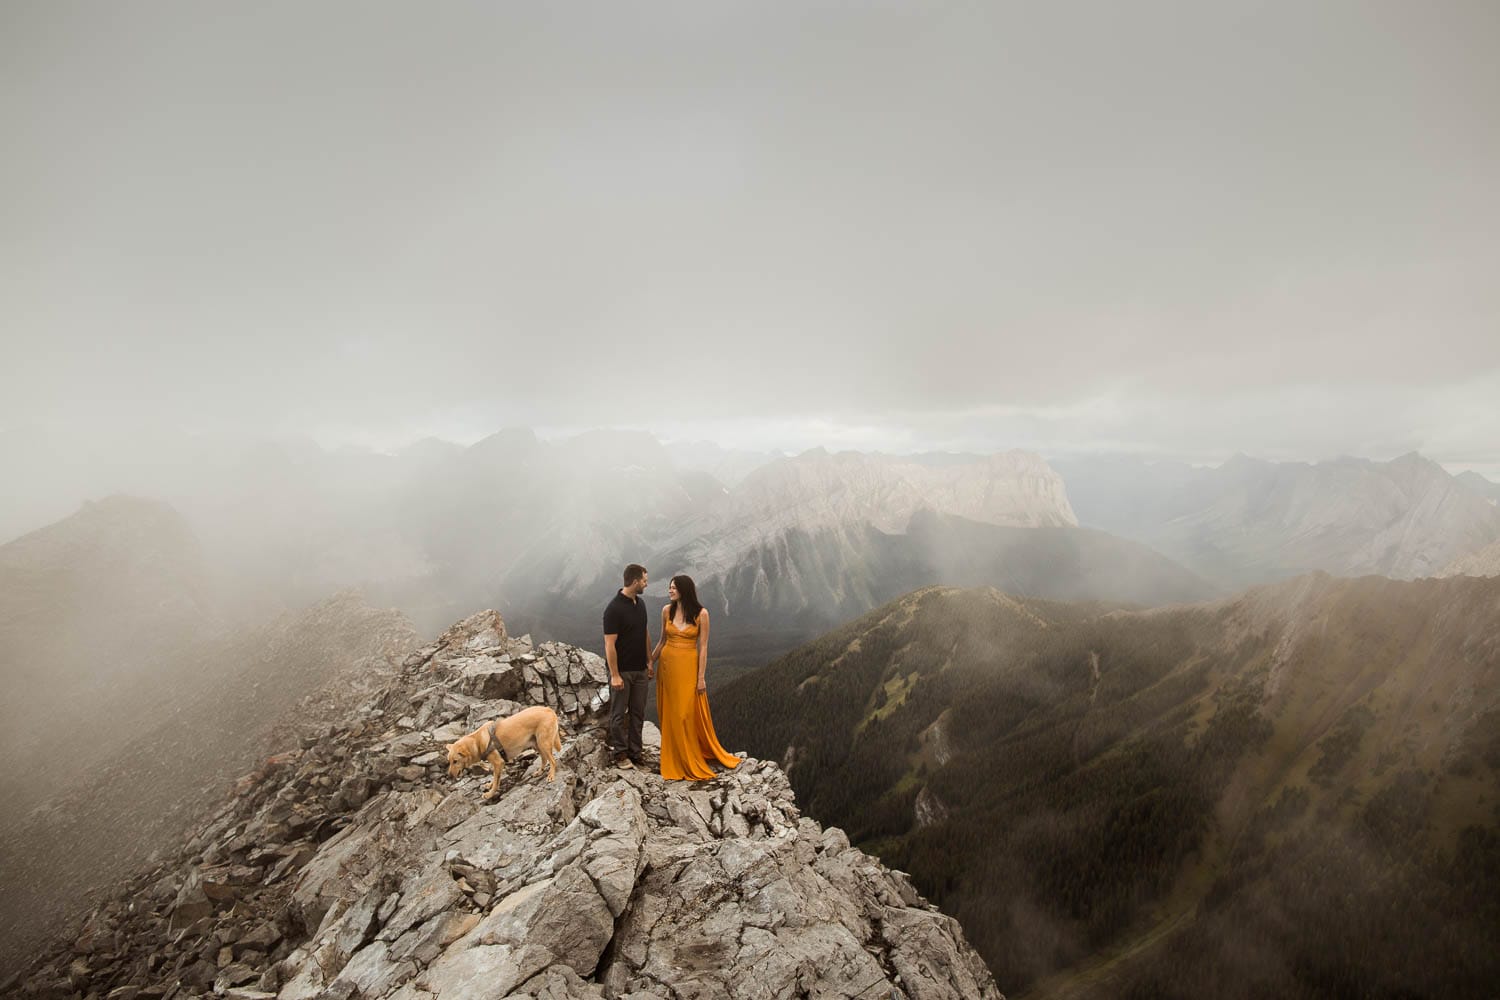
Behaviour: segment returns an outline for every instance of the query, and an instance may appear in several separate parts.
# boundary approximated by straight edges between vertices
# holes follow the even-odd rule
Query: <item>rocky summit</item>
[[[1001,998],[992,977],[953,920],[922,900],[907,877],[851,847],[843,832],[799,815],[788,780],[776,764],[752,759],[708,782],[668,783],[649,770],[610,768],[602,740],[608,694],[605,662],[575,647],[509,636],[499,615],[489,610],[465,619],[407,659],[401,671],[349,717],[317,731],[239,780],[230,799],[208,815],[173,858],[132,880],[1,988],[6,995],[87,1000],[163,1000],[215,994],[233,1000],[562,998]],[[532,751],[509,765],[496,802],[482,800],[488,770],[450,780],[442,743],[529,704],[547,704],[560,713],[564,745],[552,783]]]

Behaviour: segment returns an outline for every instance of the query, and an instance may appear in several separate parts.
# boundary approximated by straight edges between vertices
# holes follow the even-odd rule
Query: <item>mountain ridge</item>
[[[1395,988],[1426,968],[1407,934],[1400,904],[1442,934],[1442,976],[1419,993],[1484,995],[1478,985],[1500,971],[1487,946],[1500,914],[1483,903],[1500,883],[1500,580],[1393,580],[1316,573],[1211,603],[1133,610],[1016,598],[990,589],[927,588],[880,608],[728,686],[715,697],[720,736],[783,762],[809,814],[847,828],[852,840],[912,874],[921,890],[958,918],[1006,988],[1037,996],[1286,995],[1354,988],[1367,994]],[[1271,958],[1251,963],[1243,949]]]

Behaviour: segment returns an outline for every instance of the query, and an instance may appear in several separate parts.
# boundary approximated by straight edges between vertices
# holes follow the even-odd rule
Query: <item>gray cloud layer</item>
[[[1500,463],[1500,281],[1500,9],[1491,3],[857,5],[677,4],[8,4],[0,34],[0,217],[1,427],[31,420],[118,421],[309,430],[327,438],[392,443],[431,431],[469,438],[509,422],[562,428],[621,423],[785,447],[816,437],[874,447],[1126,446],[1179,455],[1389,453],[1420,446],[1451,462]]]

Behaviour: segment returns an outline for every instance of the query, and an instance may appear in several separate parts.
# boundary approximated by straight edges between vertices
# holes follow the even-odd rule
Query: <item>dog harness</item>
[[[488,737],[489,745],[480,755],[480,760],[486,760],[491,752],[497,752],[501,755],[503,763],[510,764],[510,759],[504,748],[503,743],[498,740],[495,731],[496,722],[492,721],[485,730]]]

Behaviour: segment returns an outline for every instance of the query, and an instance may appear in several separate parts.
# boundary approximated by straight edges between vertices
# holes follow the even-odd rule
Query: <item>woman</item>
[[[661,732],[660,774],[666,780],[706,780],[717,776],[708,764],[715,761],[727,768],[737,767],[740,759],[726,752],[716,738],[707,700],[705,679],[710,617],[698,600],[693,579],[682,574],[672,578],[668,587],[669,605],[663,608],[662,637],[651,654],[651,663],[660,662],[657,684],[658,715]]]

